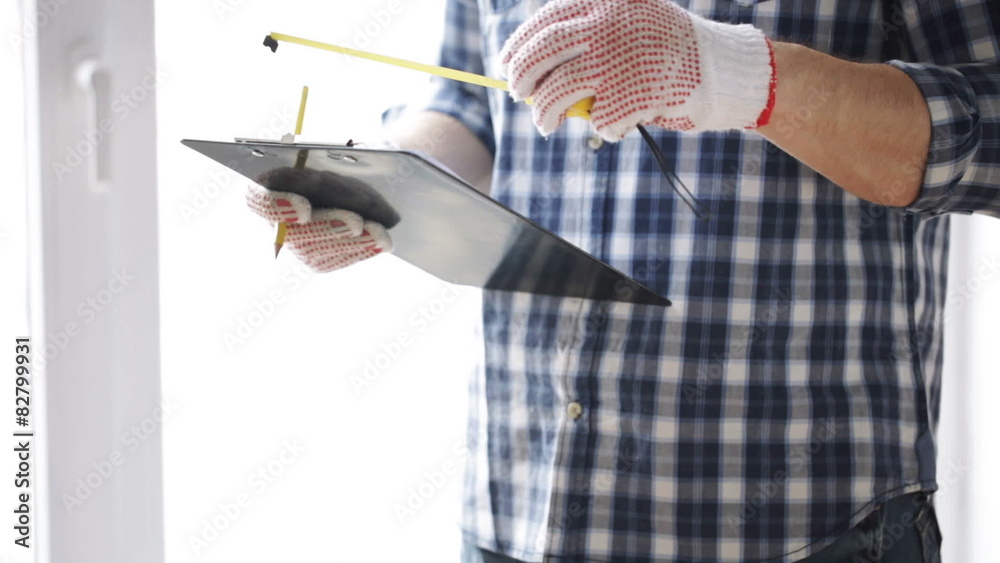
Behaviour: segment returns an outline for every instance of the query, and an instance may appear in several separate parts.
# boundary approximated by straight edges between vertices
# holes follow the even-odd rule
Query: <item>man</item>
[[[787,2],[782,0],[551,0],[449,0],[441,65],[510,79],[512,95],[441,81],[431,102],[395,123],[394,134],[404,148],[433,137],[432,154],[500,201],[673,300],[670,308],[493,292],[484,293],[485,376],[472,385],[464,533],[469,561],[937,561],[940,539],[928,495],[936,489],[934,429],[938,412],[949,212],[1000,214],[1000,6],[995,2],[910,0],[887,4],[868,1]],[[357,219],[351,229],[335,223],[329,235],[350,242],[325,259],[306,243],[292,249],[315,265],[340,266],[390,248],[389,240]],[[703,219],[679,202],[635,129],[645,125],[706,213]],[[273,220],[279,194],[253,191],[253,207]],[[563,118],[567,107],[593,97],[591,121]],[[305,214],[309,203],[284,201]]]

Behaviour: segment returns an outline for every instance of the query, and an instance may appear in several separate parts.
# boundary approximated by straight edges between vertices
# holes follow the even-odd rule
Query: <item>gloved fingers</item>
[[[692,99],[690,89],[683,89],[673,96],[653,118],[643,120],[642,124],[649,124],[669,130],[676,131],[688,131],[696,127],[696,117],[700,112],[696,110],[696,105]]]
[[[594,129],[601,138],[609,142],[618,142],[634,130],[641,121],[637,116],[632,116],[618,120],[613,120],[601,119],[594,122],[592,110],[591,117],[591,122]]]
[[[596,89],[588,79],[587,70],[592,63],[591,56],[573,60],[555,69],[538,85],[532,95],[533,101],[532,111],[536,126],[542,134],[547,136],[557,130],[566,117],[566,112],[579,101],[595,95]]]
[[[590,10],[586,3],[575,0],[552,0],[540,8],[531,18],[520,25],[507,40],[499,55],[503,66],[506,67],[515,53],[520,50],[528,41],[533,39],[539,32],[555,22],[585,17]]]
[[[313,222],[329,222],[333,228],[343,228],[348,234],[344,235],[349,237],[360,236],[364,226],[364,220],[362,216],[355,212],[344,209],[332,209],[320,209],[313,212]]]
[[[393,252],[394,247],[392,240],[388,232],[383,225],[373,221],[365,221],[361,239],[363,239],[367,236],[369,241],[374,245],[378,253],[384,252],[389,253]]]
[[[246,192],[246,203],[252,211],[272,223],[283,222],[292,224],[299,223],[305,223],[311,220],[312,208],[308,199],[298,194],[288,192],[272,191],[255,183],[250,183]]]
[[[630,106],[626,108],[628,112],[623,112],[623,106],[615,104],[613,99],[601,98],[601,103],[595,102],[591,110],[591,123],[597,133],[605,140],[611,142],[617,142],[633,132],[638,125],[654,125],[665,129],[677,131],[685,131],[693,128],[694,124],[686,114],[686,110],[681,103],[674,108],[667,108],[652,106]]]
[[[580,21],[561,21],[552,24],[541,30],[516,51],[512,53],[505,68],[505,72],[508,78],[512,97],[518,101],[534,96],[534,92],[541,81],[563,65],[585,54],[589,49],[588,38]]]
[[[617,142],[635,130],[637,125],[649,122],[654,119],[661,108],[652,103],[638,104],[624,104],[610,95],[595,96],[595,102],[591,108],[590,117],[591,123],[597,133],[605,140],[611,142]],[[656,100],[654,96],[649,100]]]
[[[308,266],[316,272],[327,272],[342,268],[382,253],[390,253],[393,249],[391,238],[382,225],[374,222],[366,221],[360,236],[334,240],[321,240],[309,241],[302,245],[293,247],[293,252]]]
[[[678,115],[676,116],[659,116],[651,121],[652,124],[669,130],[680,131],[687,131],[693,129],[695,125],[691,118],[685,115]]]
[[[363,220],[361,216],[351,211],[339,209],[321,209],[313,211],[311,222],[300,224],[289,224],[285,243],[296,247],[329,240],[336,240],[359,236],[363,229]]]

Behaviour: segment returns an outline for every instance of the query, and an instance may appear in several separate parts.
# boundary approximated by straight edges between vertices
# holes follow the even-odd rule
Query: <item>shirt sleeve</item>
[[[887,27],[898,25],[903,51],[912,62],[890,61],[891,65],[908,74],[915,82],[925,98],[930,115],[932,131],[924,178],[919,196],[907,209],[911,212],[932,215],[947,213],[980,213],[1000,217],[1000,76],[998,32],[1000,28],[1000,1],[932,1],[902,0]]]
[[[480,139],[491,155],[495,153],[495,140],[486,87],[478,86],[434,76],[431,80],[431,91],[425,100],[389,109],[383,115],[383,123],[393,120],[403,111],[435,111],[449,115],[461,122]],[[482,36],[479,23],[479,10],[475,0],[446,0],[445,24],[438,62],[440,66],[483,75]]]

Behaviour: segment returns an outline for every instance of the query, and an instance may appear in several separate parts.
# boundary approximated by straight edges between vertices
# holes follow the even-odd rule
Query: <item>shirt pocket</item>
[[[774,4],[776,0],[735,0],[724,2],[717,0],[676,0],[677,4],[690,12],[715,21],[728,22],[739,19],[739,15],[751,13],[754,7],[760,4]]]
[[[490,13],[497,14],[504,13],[524,1],[525,0],[485,0],[485,3]]]
[[[531,17],[541,6],[545,4],[545,0],[480,0],[480,5],[482,10],[480,24],[484,39],[483,48],[484,70],[488,76],[501,77],[502,73],[500,68],[498,54],[507,39],[512,35],[519,25]]]
[[[544,5],[549,0],[480,0],[481,9],[486,10],[485,13],[493,15],[502,15],[515,14],[523,18],[532,14]]]

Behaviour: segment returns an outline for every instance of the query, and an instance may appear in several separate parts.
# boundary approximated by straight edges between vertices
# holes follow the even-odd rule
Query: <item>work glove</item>
[[[552,0],[541,8],[509,37],[500,55],[513,99],[519,101],[532,98],[534,121],[542,135],[549,135],[562,124],[567,109],[583,99],[594,97],[590,118],[598,134],[607,141],[617,141],[640,125],[653,124],[667,129],[696,132],[749,128],[765,125],[773,107],[776,76],[772,47],[762,32],[750,25],[733,25],[711,21],[690,13],[668,0]]]
[[[270,190],[251,182],[246,193],[246,200],[250,209],[274,225],[280,220],[288,224],[285,245],[298,258],[315,272],[324,273],[346,267],[379,254],[391,252],[393,247],[391,239],[385,227],[380,223],[365,219],[358,213],[344,209],[330,208],[314,209],[308,198],[295,193]]]

